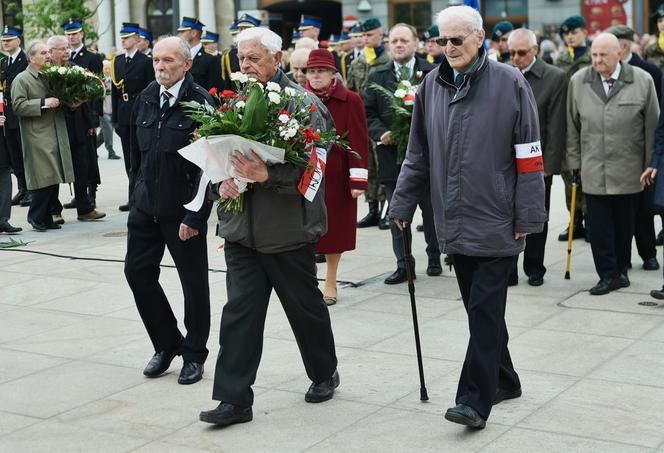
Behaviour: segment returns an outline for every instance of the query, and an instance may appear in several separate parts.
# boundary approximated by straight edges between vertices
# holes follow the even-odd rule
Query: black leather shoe
[[[326,261],[325,255],[323,254],[316,254],[315,257],[315,262],[318,263],[325,263]]]
[[[305,395],[305,401],[311,403],[320,403],[329,400],[333,397],[335,389],[340,385],[339,373],[335,370],[331,378],[319,383],[312,383]]]
[[[585,229],[582,224],[580,225],[575,225],[573,235],[573,239],[586,238]],[[569,227],[568,227],[559,234],[558,239],[559,241],[564,242],[568,241]],[[588,241],[589,243],[589,239],[587,237]]]
[[[424,227],[423,224],[420,224],[416,226],[416,231],[418,232],[422,232],[424,231]]]
[[[364,228],[376,226],[379,224],[380,218],[380,214],[377,208],[374,210],[370,209],[369,213],[363,218],[357,222],[357,228]]]
[[[127,202],[127,204],[120,205],[118,209],[122,212],[126,212],[130,210],[130,206]]]
[[[540,286],[542,285],[544,281],[542,276],[534,275],[528,277],[528,284],[531,286]]]
[[[602,279],[592,288],[588,291],[592,295],[604,295],[610,293],[610,292],[620,288],[618,281],[618,277],[610,280],[606,279]]]
[[[660,300],[664,300],[664,286],[662,289],[658,290],[653,290],[650,292],[650,296],[656,299]]]
[[[22,228],[13,226],[6,221],[1,223],[0,224],[0,233],[15,234],[22,231]]]
[[[487,422],[480,416],[478,412],[469,406],[462,404],[458,404],[458,405],[447,410],[444,417],[449,421],[474,428],[483,429]]]
[[[76,199],[74,198],[70,200],[70,202],[64,204],[63,207],[65,209],[75,209],[77,205]]]
[[[214,424],[218,426],[228,426],[234,424],[252,421],[253,417],[252,408],[250,407],[245,408],[222,402],[217,408],[209,411],[202,411],[199,416],[199,420],[208,423]]]
[[[23,207],[29,207],[32,201],[32,196],[28,191],[23,197],[20,202],[20,206]]]
[[[109,160],[118,160],[122,158],[114,152],[109,152],[108,157]]]
[[[56,230],[61,229],[61,225],[55,223],[51,223],[46,225],[46,228],[50,230]]]
[[[499,404],[501,402],[505,400],[518,398],[522,396],[522,391],[520,387],[515,390],[510,391],[498,388],[496,392],[496,395],[494,396],[493,405]]]
[[[631,283],[627,275],[623,274],[620,274],[619,276],[614,279],[613,283],[617,288],[617,289],[621,288],[625,288],[629,287]]]
[[[27,193],[28,192],[23,191],[19,191],[12,199],[11,202],[12,206],[15,206],[20,205],[21,202]]]
[[[151,378],[160,376],[167,371],[171,363],[175,356],[180,355],[179,349],[170,352],[162,351],[154,354],[146,367],[143,372],[144,375]]]
[[[397,268],[397,270],[392,274],[384,280],[384,283],[389,285],[398,284],[402,283],[407,281],[407,275],[406,270],[401,268]],[[414,274],[413,278],[415,279],[416,277]]]
[[[643,264],[642,268],[649,271],[652,270],[658,270],[660,266],[656,258],[657,257],[651,257],[653,258],[646,259]]]
[[[664,245],[664,229],[662,230],[660,230],[656,238],[656,246],[660,246]]]
[[[33,227],[34,230],[39,232],[43,232],[48,230],[48,226],[45,224],[37,222],[29,218],[27,220],[29,224]]]
[[[429,276],[440,276],[442,273],[442,267],[440,261],[441,260],[429,260],[428,265],[426,270],[426,274]]]
[[[391,225],[392,221],[389,217],[386,216],[382,218],[379,223],[378,226],[380,230],[389,230]]]
[[[204,370],[204,365],[201,363],[185,361],[181,371],[178,379],[178,383],[184,385],[194,384],[202,379]]]

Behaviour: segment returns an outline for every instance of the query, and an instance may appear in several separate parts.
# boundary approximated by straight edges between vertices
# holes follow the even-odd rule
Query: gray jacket
[[[327,219],[324,198],[324,183],[320,188],[312,202],[307,201],[297,189],[304,170],[289,163],[268,166],[268,181],[253,184],[253,188],[244,193],[244,211],[239,214],[229,214],[219,207],[218,212],[219,219],[218,235],[230,242],[238,243],[263,253],[278,253],[296,249],[314,242],[327,231]],[[312,118],[313,129],[324,130],[335,130],[334,122],[328,110],[318,98],[290,80],[281,70],[279,83],[282,88],[290,87],[298,91],[307,93],[305,105],[315,104],[317,109]]]
[[[455,88],[452,69],[446,61],[426,76],[417,93],[408,148],[390,208],[390,217],[411,221],[422,189],[430,183],[436,231],[441,248],[445,253],[490,257],[515,256],[525,248],[525,239],[514,240],[514,232],[536,233],[542,231],[547,215],[544,205],[545,193],[542,158],[537,145],[539,138],[538,115],[534,97],[530,87],[518,70],[511,66],[489,60],[481,49],[477,70],[467,76],[460,88]],[[516,148],[520,155],[534,157],[517,159]]]

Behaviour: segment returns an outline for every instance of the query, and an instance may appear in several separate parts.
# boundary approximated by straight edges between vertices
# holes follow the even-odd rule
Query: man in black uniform
[[[124,23],[119,33],[125,53],[114,57],[111,70],[112,86],[112,122],[116,129],[116,133],[120,136],[126,172],[129,177],[129,191],[130,195],[133,187],[130,170],[130,119],[135,99],[148,84],[154,80],[154,74],[150,58],[138,51],[137,45],[138,41],[139,25],[135,23]],[[129,203],[119,206],[120,211],[129,211]]]
[[[206,30],[204,34],[201,39],[201,41],[206,50],[214,54],[214,56],[219,56],[218,46],[219,44],[219,34]]]
[[[132,157],[131,172],[136,183],[132,195],[132,205],[128,220],[128,240],[124,271],[140,314],[156,352],[143,372],[148,377],[157,377],[166,372],[176,355],[183,355],[184,364],[178,380],[179,384],[193,384],[202,378],[203,366],[208,354],[206,346],[210,324],[210,311],[206,236],[208,219],[213,203],[207,200],[197,212],[187,210],[182,206],[194,197],[201,172],[198,167],[179,155],[177,151],[189,144],[197,124],[184,112],[181,101],[215,104],[205,89],[195,83],[188,71],[192,63],[191,54],[186,42],[177,37],[170,37],[157,42],[153,52],[153,65],[157,80],[152,82],[140,96],[132,113],[131,122]],[[178,330],[177,321],[159,282],[160,264],[166,246],[175,263],[184,292],[186,337]]]
[[[193,63],[189,72],[193,77],[195,82],[207,90],[213,87],[221,87],[221,68],[218,60],[220,59],[204,48],[201,42],[202,32],[204,25],[197,18],[184,17],[180,26],[177,30],[180,37],[187,41],[191,49],[191,54],[193,59]]]
[[[0,63],[0,82],[4,95],[6,121],[4,127],[4,138],[10,161],[11,167],[18,183],[18,192],[12,200],[12,205],[30,206],[31,196],[27,190],[23,162],[22,148],[18,118],[14,115],[11,104],[11,84],[15,77],[26,69],[28,65],[28,58],[20,47],[22,32],[18,29],[5,26],[0,39],[3,51],[8,55]]]
[[[152,44],[153,38],[151,30],[145,28],[139,27],[139,33],[138,31],[139,38],[137,46],[140,52],[141,52],[150,58],[152,58]]]
[[[221,84],[220,89],[225,90],[229,89],[234,91],[236,88],[234,82],[232,82],[230,76],[232,73],[239,72],[240,68],[237,53],[237,46],[234,41],[230,48],[225,51],[221,56]],[[254,28],[260,26],[261,22],[260,20],[248,14],[243,14],[238,20],[231,25],[230,32],[232,37],[234,38],[242,31],[249,28]]]

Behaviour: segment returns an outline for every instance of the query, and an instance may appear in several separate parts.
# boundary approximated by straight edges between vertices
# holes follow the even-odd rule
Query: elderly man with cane
[[[456,396],[456,406],[447,410],[445,417],[449,421],[476,428],[484,428],[494,403],[521,396],[521,384],[512,364],[507,345],[508,333],[504,318],[509,274],[516,255],[523,251],[527,233],[540,233],[547,218],[545,207],[545,190],[536,103],[530,86],[517,69],[488,59],[483,46],[484,34],[481,15],[468,6],[455,6],[442,10],[437,19],[440,30],[439,44],[445,47],[446,59],[424,79],[417,93],[408,149],[392,201],[390,215],[401,229],[411,221],[422,188],[430,184],[437,236],[444,252],[451,255],[463,301],[469,320],[470,338]],[[481,125],[483,133],[475,133],[467,129]]]

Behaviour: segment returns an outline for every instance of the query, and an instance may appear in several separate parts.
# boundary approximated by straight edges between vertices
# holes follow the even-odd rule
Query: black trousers
[[[225,255],[227,270],[226,283],[228,301],[224,307],[221,319],[220,338],[220,350],[217,360],[213,391],[213,399],[244,407],[253,406],[253,392],[251,388],[255,380],[262,353],[264,327],[270,294],[274,288],[281,302],[297,342],[307,375],[311,381],[318,383],[330,378],[337,367],[337,361],[334,341],[328,309],[324,302],[316,279],[314,245],[308,245],[291,251],[272,254],[264,254],[235,243],[226,242]]]
[[[45,225],[49,225],[53,224],[51,213],[51,207],[57,202],[58,190],[59,185],[50,186],[30,191],[32,197],[32,201],[28,210],[27,218],[33,221]]]
[[[128,237],[124,271],[126,278],[133,293],[138,310],[156,352],[169,351],[180,347],[185,361],[204,363],[209,353],[206,347],[210,326],[210,309],[206,228],[201,229],[198,235],[186,241],[181,241],[178,236],[180,222],[163,222],[155,223],[152,217],[136,209],[131,209],[128,219]],[[185,314],[184,324],[187,331],[184,340],[177,325],[177,321],[159,281],[160,265],[166,246],[175,263],[184,294]]]
[[[453,261],[458,283],[469,322],[470,338],[457,390],[456,403],[468,405],[474,409],[485,419],[489,417],[494,397],[498,388],[510,391],[521,387],[518,375],[513,367],[507,344],[509,338],[505,320],[505,312],[509,271],[515,260],[513,256],[496,258],[476,257],[454,254]]]
[[[655,185],[645,186],[643,191],[639,194],[638,199],[635,217],[634,237],[639,255],[643,261],[656,257],[656,239],[654,223],[654,199]]]
[[[131,196],[133,191],[134,183],[131,176],[131,157],[130,149],[131,145],[130,140],[130,126],[119,125],[116,129],[116,132],[119,136],[121,140],[124,164],[127,175],[129,179],[128,188],[128,200],[131,200]]]
[[[420,200],[419,205],[422,212],[424,235],[426,243],[426,253],[430,261],[440,261],[440,251],[434,224],[433,211],[431,201],[430,191],[427,189]],[[393,251],[397,260],[397,267],[400,269],[405,269],[405,253],[402,232],[398,228],[394,222],[390,222],[390,229],[392,240]],[[396,182],[383,183],[388,202],[390,202],[394,193],[396,186]],[[406,227],[410,232],[410,224]],[[412,239],[412,234],[407,236]]]
[[[88,189],[90,178],[90,168],[92,164],[90,161],[89,142],[85,141],[81,143],[70,143],[72,162],[74,170],[74,194],[76,202],[76,207],[78,215],[82,215],[90,213],[93,209],[92,203],[88,193]]]
[[[630,258],[632,237],[634,232],[634,220],[640,194],[623,195],[597,195],[585,194],[587,206],[587,217],[586,222],[590,225],[592,233],[590,237],[591,247],[596,270],[601,279],[613,279],[621,273],[627,275],[628,266]]]
[[[20,135],[20,131],[19,127],[13,128],[4,127],[4,131],[6,144],[12,169],[19,183],[19,190],[26,190],[25,185],[24,162],[22,150],[22,144]]]
[[[548,222],[544,222],[543,232],[530,234],[526,236],[526,246],[523,255],[523,266],[524,272],[528,277],[535,276],[544,277],[546,270],[544,262],[545,249],[548,231]],[[548,214],[550,210],[550,199],[552,183],[552,176],[544,177],[545,185],[545,208]],[[518,277],[518,257],[515,258],[513,267],[511,272],[513,277]]]

